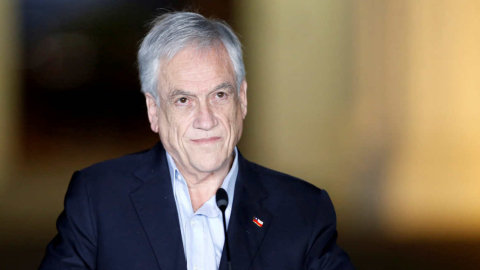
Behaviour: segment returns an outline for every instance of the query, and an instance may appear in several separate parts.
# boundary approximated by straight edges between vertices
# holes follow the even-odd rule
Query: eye
[[[224,98],[226,95],[226,93],[224,92],[218,92],[216,95],[216,97],[220,98]]]
[[[187,102],[189,100],[187,98],[183,97],[178,100],[179,103],[183,103],[183,104]]]

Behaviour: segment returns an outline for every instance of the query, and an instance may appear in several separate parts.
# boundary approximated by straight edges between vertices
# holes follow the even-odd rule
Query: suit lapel
[[[247,269],[249,268],[266,233],[272,221],[272,216],[268,210],[263,206],[263,202],[268,195],[265,189],[261,184],[257,174],[239,152],[239,172],[237,178],[232,212],[227,233],[229,239],[232,269]],[[226,258],[225,248],[224,248],[220,265],[220,269],[224,270],[228,269]],[[255,216],[264,223],[261,227],[252,222]]]
[[[150,242],[160,268],[166,270],[187,269],[178,216],[165,151],[159,142],[155,147],[148,152],[140,167],[136,170],[135,175],[139,179],[130,195],[132,201]],[[234,202],[228,229],[232,265],[232,269],[248,269],[252,262],[272,221],[272,216],[262,203],[269,196],[260,182],[254,168],[243,157],[239,151],[239,170],[236,183]],[[226,249],[224,247],[219,269],[224,270],[228,269],[226,258]],[[261,227],[253,222],[255,216],[264,223]]]
[[[187,269],[185,256],[182,241],[177,210],[173,193],[168,165],[166,159],[165,151],[159,142],[156,146],[146,153],[146,157],[135,173],[135,175],[139,180],[130,196],[152,247],[158,263],[162,270],[168,270]]]

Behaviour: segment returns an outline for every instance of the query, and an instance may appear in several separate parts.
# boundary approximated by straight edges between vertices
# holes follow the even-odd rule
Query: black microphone
[[[216,196],[216,202],[219,209],[221,210],[223,219],[223,225],[225,238],[225,242],[227,257],[227,261],[229,270],[231,270],[231,263],[229,247],[228,242],[226,226],[225,211],[228,205],[228,197],[227,193],[223,188],[219,188],[217,191]]]

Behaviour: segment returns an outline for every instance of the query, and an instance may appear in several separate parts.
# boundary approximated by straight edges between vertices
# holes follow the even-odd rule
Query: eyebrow
[[[216,86],[212,92],[215,91],[217,91],[223,89],[227,89],[231,90],[235,89],[233,87],[230,83],[225,82],[221,84],[217,86]]]
[[[178,89],[175,89],[175,90],[171,92],[169,96],[170,96],[171,99],[175,98],[177,96],[192,96],[193,94],[189,92],[182,90]]]
[[[193,96],[194,94],[190,92],[180,89],[175,89],[169,94],[170,99],[175,99],[175,97],[180,96]],[[224,89],[229,89],[227,90],[233,91],[234,89],[232,85],[230,83],[224,82],[215,87],[211,92],[213,92]]]

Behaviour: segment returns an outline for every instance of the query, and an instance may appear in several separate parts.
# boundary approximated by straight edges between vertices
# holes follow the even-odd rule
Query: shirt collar
[[[225,189],[227,193],[229,201],[228,206],[226,210],[227,212],[231,212],[231,207],[233,202],[234,196],[235,185],[238,173],[238,151],[236,146],[234,149],[235,157],[231,168],[229,172],[223,181],[221,188]],[[176,182],[175,180],[177,176],[179,181],[186,182],[177,167],[171,155],[166,151],[167,160],[174,195],[175,193]],[[205,204],[212,204],[212,200],[215,201],[214,197],[210,198]],[[211,213],[211,215],[219,214],[215,211],[217,213]]]

